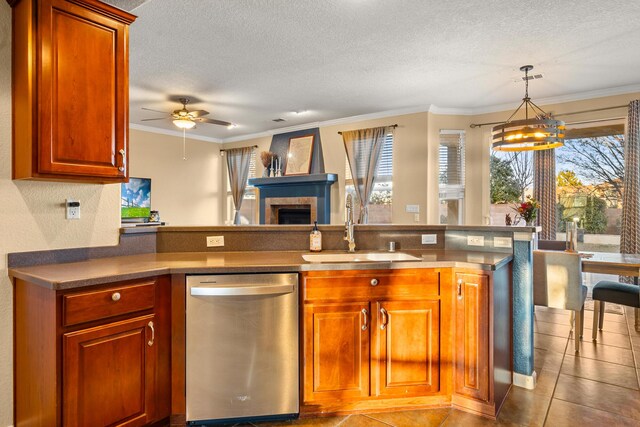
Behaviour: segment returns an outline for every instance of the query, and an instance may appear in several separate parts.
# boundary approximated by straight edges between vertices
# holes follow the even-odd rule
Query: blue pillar
[[[533,284],[533,251],[534,237],[533,233],[521,232],[515,232],[513,246],[514,255],[513,266],[513,365],[514,372],[513,377],[513,385],[531,389],[535,388],[536,376],[534,369],[534,323]]]

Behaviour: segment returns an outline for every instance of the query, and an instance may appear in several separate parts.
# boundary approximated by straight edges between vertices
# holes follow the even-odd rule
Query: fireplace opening
[[[311,211],[310,206],[306,206],[286,207],[281,207],[277,209],[277,224],[311,224]]]

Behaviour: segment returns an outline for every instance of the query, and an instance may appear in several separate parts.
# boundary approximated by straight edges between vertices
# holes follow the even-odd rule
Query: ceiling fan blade
[[[148,108],[144,107],[141,107],[142,110],[145,110],[159,113],[166,114],[168,113],[165,111],[161,111]]]
[[[233,124],[232,123],[224,121],[207,118],[196,118],[195,121],[200,122],[214,124],[225,126],[229,126]]]
[[[139,121],[146,121],[161,120],[165,120],[166,118],[167,117],[163,117],[161,118],[156,118],[142,119]]]
[[[193,111],[189,111],[189,115],[190,115],[194,118],[201,117],[210,114],[208,111],[204,110],[195,110]]]

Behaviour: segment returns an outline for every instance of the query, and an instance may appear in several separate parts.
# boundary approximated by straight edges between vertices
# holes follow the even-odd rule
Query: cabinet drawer
[[[153,308],[155,300],[155,281],[147,281],[141,283],[73,294],[63,295],[63,325],[67,326],[111,317]]]
[[[332,271],[310,272],[304,276],[304,300],[362,299],[395,297],[416,298],[428,296],[436,296],[440,294],[440,269],[402,269],[400,270],[366,270]]]

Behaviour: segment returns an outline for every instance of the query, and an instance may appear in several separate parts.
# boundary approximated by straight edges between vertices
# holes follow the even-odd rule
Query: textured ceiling
[[[144,2],[133,11],[139,17],[130,29],[130,122],[176,131],[170,121],[139,122],[143,119],[161,116],[140,107],[171,111],[179,106],[174,100],[183,94],[197,99],[192,107],[209,110],[212,118],[237,123],[236,129],[202,123],[189,132],[195,135],[224,139],[302,124],[399,109],[425,109],[429,106],[476,109],[519,101],[524,91],[518,67],[531,63],[545,78],[531,82],[530,93],[534,100],[640,84],[640,1],[565,0],[528,2],[508,0],[486,0],[478,3],[467,0],[215,0],[153,0]],[[295,115],[296,110],[308,110],[307,114]],[[280,117],[287,120],[281,123],[271,121]]]

